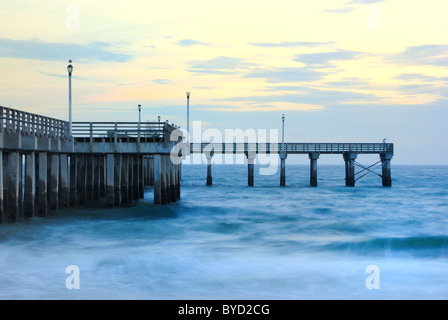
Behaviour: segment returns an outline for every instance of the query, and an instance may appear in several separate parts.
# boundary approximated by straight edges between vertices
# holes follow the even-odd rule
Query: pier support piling
[[[134,192],[133,193],[134,187],[133,188],[134,181],[134,158],[132,155],[128,155],[128,197],[128,202],[132,202],[134,198],[133,196]]]
[[[3,162],[3,155],[4,153],[1,149],[0,151],[0,223],[3,223],[5,219],[4,200],[4,190],[3,181],[4,177]]]
[[[87,185],[86,181],[87,175],[86,160],[87,156],[83,154],[77,156],[77,179],[76,184],[77,182],[77,188],[76,186],[77,192],[78,204],[83,205],[86,203],[86,187]]]
[[[318,185],[317,176],[317,161],[319,158],[320,154],[315,152],[311,153],[309,153],[310,165],[310,186],[316,187]]]
[[[60,207],[68,207],[69,205],[69,188],[68,173],[69,175],[68,168],[68,158],[67,154],[62,154],[58,157],[60,157],[60,162],[59,189],[59,193]]]
[[[133,160],[133,197],[132,199],[136,201],[139,199],[139,165],[138,156],[132,156]]]
[[[99,155],[95,155],[93,161],[93,199],[99,199],[100,195],[100,157]]]
[[[343,156],[345,163],[345,170],[346,176],[345,180],[346,182],[346,186],[353,187],[355,186],[355,161],[357,157],[357,153],[351,152],[345,152],[344,151]]]
[[[210,153],[206,153],[207,165],[207,175],[206,186],[212,186],[213,182],[212,177],[212,156]]]
[[[106,184],[107,178],[106,161],[106,157],[103,155],[102,154],[99,158],[100,174],[100,196],[101,198],[106,196]]]
[[[153,162],[153,166],[154,174],[153,172],[154,182],[154,204],[161,204],[161,192],[162,194],[161,188],[162,190],[161,181],[161,156],[159,155],[154,155]]]
[[[114,157],[114,171],[113,169],[114,175],[114,206],[118,206],[120,205],[121,189],[121,178],[122,156],[118,154],[115,154]]]
[[[32,152],[25,155],[25,183],[24,206],[24,217],[28,218],[34,216],[35,204],[35,182],[36,174],[35,170],[36,164],[35,158],[35,154],[36,153]]]
[[[170,189],[171,202],[176,202],[177,200],[176,182],[175,171],[175,166],[172,162],[170,158],[171,157],[168,157],[169,165],[170,171],[169,169],[170,179],[170,185],[171,191]]]
[[[69,205],[72,207],[76,205],[77,184],[77,157],[75,154],[71,154],[69,160],[70,158],[70,183],[69,181],[70,186]]]
[[[122,155],[122,160],[121,181],[121,202],[124,203],[128,203],[129,201],[129,197],[128,199],[129,192],[128,190],[129,186],[129,182],[128,178],[129,176],[129,169],[128,165],[129,161],[129,156],[127,155]]]
[[[248,186],[253,187],[254,185],[254,166],[255,156],[256,156],[255,152],[249,152],[247,153],[248,165]]]
[[[144,198],[144,185],[145,187],[144,178],[144,172],[143,167],[144,165],[143,156],[139,155],[138,157],[139,175],[139,198],[142,199]]]
[[[382,153],[381,152],[380,157],[382,164],[382,185],[385,187],[391,187],[392,185],[391,172],[391,165],[390,163],[393,156],[391,153]]]
[[[19,152],[10,152],[8,156],[8,183],[7,187],[8,191],[7,196],[8,197],[7,202],[7,212],[8,220],[13,220],[13,221],[18,219],[19,207],[19,181],[20,175],[19,171],[21,167],[20,158],[21,158]]]
[[[107,208],[113,208],[115,204],[114,197],[114,176],[115,162],[114,155],[112,154],[107,154],[106,159],[107,180],[106,183],[106,204]]]
[[[165,154],[160,156],[161,160],[161,164],[160,168],[161,168],[160,173],[161,179],[160,177],[161,187],[161,204],[168,204],[167,197],[166,170],[166,158]]]
[[[93,197],[94,189],[94,155],[87,155],[87,164],[86,171],[87,169],[86,182],[86,200],[88,201],[93,200],[94,196]]]
[[[37,180],[38,200],[38,216],[43,217],[47,216],[47,153],[41,151],[38,155],[38,176]]]
[[[58,209],[59,191],[59,155],[57,154],[52,154],[50,157],[50,191],[49,189],[50,195],[50,209]]]
[[[279,154],[281,162],[280,180],[280,186],[286,186],[286,166],[285,161],[286,163],[287,154],[284,152],[283,152]]]

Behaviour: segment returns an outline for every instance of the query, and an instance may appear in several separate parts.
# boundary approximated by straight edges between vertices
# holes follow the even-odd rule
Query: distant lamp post
[[[187,98],[187,139],[189,135],[189,106],[190,92],[186,92]]]
[[[138,130],[140,133],[141,118],[141,109],[142,107],[139,103],[138,107],[139,115],[138,126]]]
[[[283,153],[285,151],[284,148],[284,125],[285,117],[283,113],[282,118],[282,149]]]
[[[70,63],[67,67],[68,74],[69,76],[69,137],[73,136],[72,135],[72,102],[71,83],[71,78],[73,70],[73,66],[71,65],[72,61],[73,60],[69,60],[69,64]]]

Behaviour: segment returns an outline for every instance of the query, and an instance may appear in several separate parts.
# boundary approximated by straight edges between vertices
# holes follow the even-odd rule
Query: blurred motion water
[[[448,166],[392,166],[393,188],[383,188],[377,175],[369,175],[358,181],[355,188],[344,187],[344,166],[319,165],[319,187],[308,187],[309,166],[287,165],[287,187],[279,188],[279,176],[255,176],[255,188],[247,187],[247,167],[242,165],[217,165],[213,167],[213,187],[205,187],[206,167],[199,164],[182,167],[182,193],[180,202],[166,206],[154,206],[152,188],[145,189],[145,199],[128,206],[108,210],[100,200],[85,207],[63,209],[52,213],[46,218],[38,218],[0,225],[0,299],[448,299]],[[80,290],[67,290],[64,283],[68,275],[64,272],[69,264],[80,268]],[[366,289],[366,268],[374,264],[380,269],[380,290]]]

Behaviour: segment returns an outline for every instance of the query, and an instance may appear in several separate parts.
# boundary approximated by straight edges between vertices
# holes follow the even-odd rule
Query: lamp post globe
[[[67,67],[67,69],[69,77],[69,129],[69,136],[71,139],[72,135],[72,102],[71,83],[71,78],[73,70],[72,61],[73,60],[69,60],[69,64]]]

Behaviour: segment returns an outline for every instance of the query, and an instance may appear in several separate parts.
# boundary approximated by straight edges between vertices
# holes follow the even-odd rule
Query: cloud
[[[401,74],[395,77],[395,79],[407,81],[429,82],[442,81],[448,81],[448,77],[440,77],[442,78],[432,76],[428,76],[423,74],[411,73],[407,73],[405,74]]]
[[[318,80],[322,77],[323,73],[319,72],[306,68],[269,68],[265,69],[256,69],[251,71],[244,75],[245,78],[263,78],[269,83],[294,82],[306,82]]]
[[[315,47],[329,45],[334,44],[334,42],[312,42],[297,41],[293,42],[277,42],[279,43],[263,42],[249,43],[249,45],[260,47]]]
[[[182,46],[187,47],[198,45],[202,45],[209,46],[212,44],[203,42],[197,40],[189,39],[183,39],[178,41],[174,44]]]
[[[444,67],[448,66],[448,45],[425,45],[408,47],[404,52],[393,54],[386,56],[386,61],[398,64],[413,65],[427,65]]]
[[[359,53],[352,51],[344,51],[340,50],[342,51],[329,52],[313,53],[296,55],[294,61],[300,62],[312,67],[317,68],[325,67],[329,67],[333,66],[332,61],[343,60],[352,60],[356,58]]]
[[[111,44],[103,42],[93,42],[87,45],[67,43],[50,43],[41,41],[36,39],[30,40],[15,40],[0,38],[0,57],[28,59],[33,59],[47,61],[62,61],[71,59],[75,61],[89,61],[126,62],[131,60],[132,56],[127,54],[117,53],[110,51],[114,46]]]
[[[215,101],[224,102],[246,102],[267,104],[284,103],[293,103],[306,105],[325,106],[331,106],[361,101],[364,103],[370,101],[373,103],[377,101],[377,97],[371,94],[362,93],[351,91],[344,91],[312,88],[303,86],[297,86],[294,90],[292,86],[287,86],[288,91],[295,91],[292,93],[274,94],[238,97],[233,97],[220,99],[216,99]],[[272,86],[267,88],[267,91],[282,91],[282,86]]]
[[[271,68],[258,68],[252,69],[243,76],[246,78],[264,78],[269,83],[296,82],[309,82],[318,80],[332,72],[320,72],[319,69],[326,68],[334,68],[333,61],[342,60],[350,60],[356,58],[359,53],[351,51],[337,51],[335,52],[328,52],[304,54],[295,55],[294,61],[304,63],[306,67],[293,67]]]
[[[239,58],[233,57],[229,57],[221,56],[223,57],[218,57],[208,60],[195,60],[186,63],[189,65],[189,72],[197,74],[204,74],[225,75],[229,75],[238,73],[242,70],[246,70],[251,67],[255,66],[258,64],[251,63]]]
[[[167,79],[156,79],[151,81],[153,82],[153,83],[162,85],[166,85],[173,84],[173,82],[171,80]]]
[[[355,10],[355,8],[351,7],[346,7],[345,8],[335,9],[331,9],[323,11],[326,13],[346,13],[351,12]]]

